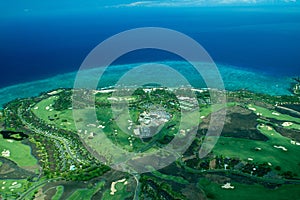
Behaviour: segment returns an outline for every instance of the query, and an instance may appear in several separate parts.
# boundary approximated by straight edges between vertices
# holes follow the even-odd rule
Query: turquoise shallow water
[[[257,71],[250,71],[242,68],[226,65],[218,64],[218,68],[223,79],[226,90],[233,90],[246,89],[253,92],[263,93],[273,95],[291,95],[289,88],[293,82],[291,77],[276,77]],[[20,98],[36,96],[43,92],[59,88],[72,88],[75,80],[76,72],[61,74],[50,78],[19,84],[3,88],[0,89],[0,105],[1,107],[6,103],[17,98]],[[101,81],[103,86],[109,86],[121,76],[127,70],[140,64],[121,65],[110,67],[106,74]],[[195,76],[193,76],[193,71],[189,69],[186,63],[179,61],[169,61],[167,62],[160,62],[160,63],[171,66],[180,66],[179,71],[186,76],[188,76],[190,83],[196,87],[207,87]],[[93,70],[85,75],[90,79],[98,77],[97,70]]]

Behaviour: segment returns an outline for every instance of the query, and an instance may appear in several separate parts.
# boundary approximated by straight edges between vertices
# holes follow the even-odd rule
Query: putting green
[[[19,141],[9,140],[3,139],[3,137],[1,134],[0,139],[0,156],[6,157],[6,158],[11,160],[15,162],[19,167],[27,168],[29,167],[33,168],[37,168],[37,161],[35,157],[31,154],[31,150],[30,146],[23,144]],[[5,152],[6,150],[6,154]]]

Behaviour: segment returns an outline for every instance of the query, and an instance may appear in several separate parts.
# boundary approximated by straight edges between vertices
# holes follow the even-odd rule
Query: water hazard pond
[[[22,140],[27,138],[30,137],[26,134],[22,132],[18,132],[12,131],[2,130],[4,131],[0,131],[0,133],[3,137],[5,139],[10,139],[18,141],[22,141]]]

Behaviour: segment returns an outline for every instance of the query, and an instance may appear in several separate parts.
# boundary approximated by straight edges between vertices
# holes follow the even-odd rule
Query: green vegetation
[[[282,172],[290,171],[294,172],[298,177],[300,174],[300,169],[297,165],[300,163],[300,159],[298,155],[300,154],[300,146],[292,145],[289,139],[282,136],[270,127],[266,126],[261,126],[257,128],[265,135],[270,139],[267,142],[251,140],[236,138],[232,138],[220,137],[216,145],[212,151],[217,155],[227,156],[233,158],[239,158],[245,161],[257,163],[271,163],[272,166],[281,166]],[[257,151],[256,148],[260,148],[262,150]],[[281,148],[277,148],[274,146],[281,147]],[[283,147],[288,151],[282,149]]]
[[[54,196],[53,195],[52,200],[59,200],[61,197],[64,191],[64,187],[62,186],[57,186],[56,188],[56,192]]]
[[[121,199],[132,198],[135,194],[142,199],[201,199],[202,193],[210,199],[265,199],[278,197],[289,199],[293,196],[299,196],[299,191],[300,163],[300,147],[297,138],[292,138],[300,131],[300,119],[286,114],[282,114],[275,110],[275,103],[281,105],[285,102],[296,102],[295,96],[274,97],[266,95],[254,94],[245,91],[229,92],[230,101],[225,105],[218,104],[214,106],[215,112],[227,107],[228,113],[224,130],[212,152],[204,158],[199,159],[198,152],[205,138],[209,116],[212,112],[208,91],[197,92],[199,107],[189,95],[190,89],[178,89],[181,98],[176,99],[171,90],[159,89],[147,89],[140,88],[134,92],[132,96],[124,96],[120,98],[113,98],[111,92],[92,92],[96,94],[96,119],[92,118],[90,105],[91,99],[84,94],[81,98],[88,101],[80,103],[76,121],[77,129],[74,122],[71,98],[72,91],[61,89],[56,92],[44,93],[40,97],[16,100],[8,104],[4,110],[1,119],[5,130],[19,131],[28,133],[32,149],[20,141],[0,139],[0,153],[24,169],[35,169],[36,177],[30,177],[26,180],[15,180],[11,178],[4,183],[1,193],[11,197],[24,194],[25,199],[32,198],[36,195],[43,195],[42,187],[55,182],[55,186],[51,185],[52,189],[56,188],[56,192],[52,199],[59,199],[67,193],[70,200],[89,199],[101,196],[105,199]],[[189,133],[188,129],[198,127],[197,121],[201,122],[196,138],[185,154],[175,162],[162,170],[136,176],[116,171],[101,163],[90,154],[82,143],[80,138],[101,156],[105,159],[106,164],[112,162],[113,155],[119,155],[120,150],[109,145],[110,142],[126,152],[153,152],[169,143],[179,131],[179,136],[183,138]],[[19,170],[0,162],[0,170],[9,171],[11,167],[23,176],[25,170]],[[223,181],[228,179],[235,189],[222,189]],[[117,177],[125,177],[129,181],[117,182],[114,186],[110,184],[115,181]],[[262,185],[278,184],[278,188],[270,190]],[[59,185],[57,181],[63,181],[73,186],[70,193],[70,187]],[[122,108],[124,98],[128,104],[128,112]],[[41,167],[40,171],[37,165],[37,161],[32,155],[37,155]],[[95,183],[95,177],[101,177],[103,181]],[[21,135],[16,134],[12,136],[21,140]],[[233,181],[231,177],[239,177],[241,181],[237,180]],[[114,114],[111,108],[112,103],[116,109]],[[286,129],[291,132],[282,135]],[[160,130],[156,135],[155,129]],[[194,185],[200,180],[198,186]],[[84,182],[85,186],[80,185]]]
[[[15,195],[15,194],[25,192],[27,188],[28,182],[27,180],[23,179],[13,180],[15,179],[1,179],[0,182],[0,196],[1,194],[3,195],[9,199],[13,199]]]
[[[55,110],[54,105],[55,101],[60,98],[57,96],[51,96],[48,98],[44,99],[36,104],[31,110],[38,118],[43,120],[46,123],[62,129],[73,131],[76,131],[72,113],[72,110],[68,109],[62,110]]]
[[[152,174],[157,177],[165,180],[173,181],[180,184],[188,184],[189,182],[183,178],[181,177],[169,175],[163,174],[158,171],[153,171]]]
[[[1,134],[0,139],[0,154],[1,152],[3,157],[4,150],[5,151],[9,151],[9,156],[5,157],[15,162],[18,166],[27,168],[30,167],[31,169],[36,168],[38,167],[36,158],[31,154],[31,148],[27,145],[21,143],[21,141],[7,140],[2,138],[4,137]]]
[[[69,200],[80,200],[91,199],[93,195],[101,189],[102,189],[105,183],[106,182],[102,181],[98,183],[93,187],[95,188],[89,189],[79,189],[74,192],[68,199]]]
[[[125,200],[127,198],[132,196],[132,194],[126,190],[127,186],[124,182],[118,182],[120,183],[116,183],[115,187],[116,191],[112,196],[111,191],[110,189],[105,191],[103,195],[102,200],[114,200],[116,199],[121,200]]]
[[[300,118],[296,118],[289,115],[284,114],[280,114],[276,115],[275,113],[279,113],[278,112],[274,110],[270,110],[266,108],[265,108],[250,104],[249,106],[248,104],[248,108],[255,108],[253,109],[255,113],[259,113],[262,114],[263,117],[271,118],[283,121],[287,121],[300,123]]]
[[[243,184],[234,182],[230,184],[235,187],[232,189],[225,189],[221,188],[222,185],[215,183],[205,179],[201,179],[199,183],[199,187],[204,190],[207,197],[211,199],[218,200],[230,200],[234,199],[253,200],[253,199],[258,200],[275,199],[288,200],[293,199],[300,196],[300,185],[287,185],[281,186],[275,189],[269,189],[261,185],[256,185],[258,184],[253,185]]]

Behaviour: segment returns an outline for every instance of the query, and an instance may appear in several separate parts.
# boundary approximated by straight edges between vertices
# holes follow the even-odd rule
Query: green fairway
[[[72,111],[73,110],[67,109],[68,110],[58,111],[54,110],[52,106],[54,102],[58,97],[56,96],[52,96],[48,98],[43,100],[38,103],[31,109],[32,111],[36,116],[44,121],[48,124],[54,125],[59,128],[61,128],[67,130],[74,131],[76,130],[73,118]]]
[[[152,174],[157,177],[163,179],[176,182],[176,183],[183,184],[189,184],[189,182],[183,178],[178,176],[174,176],[160,173],[159,171],[152,171]]]
[[[215,200],[231,200],[235,199],[252,200],[270,200],[268,199],[277,200],[284,200],[297,199],[300,195],[300,185],[287,185],[281,186],[275,189],[269,189],[264,187],[260,185],[249,185],[232,182],[231,185],[234,186],[234,189],[225,189],[221,188],[222,185],[211,182],[205,179],[201,179],[199,183],[199,187],[203,189],[208,197]]]
[[[253,111],[257,114],[257,113],[262,114],[263,117],[272,118],[277,120],[286,121],[295,122],[300,123],[300,119],[298,118],[293,117],[289,115],[284,114],[280,114],[276,111],[275,110],[271,110],[261,107],[254,105],[250,104],[249,103],[248,108]]]
[[[64,191],[64,187],[62,186],[57,186],[56,188],[56,192],[54,196],[53,195],[52,200],[59,200],[61,197]]]
[[[236,138],[220,137],[218,142],[213,150],[214,154],[232,157],[239,158],[246,161],[250,158],[255,162],[261,163],[268,162],[272,164],[272,166],[281,166],[282,171],[291,171],[295,173],[300,177],[300,167],[299,169],[300,159],[299,155],[300,153],[300,146],[298,146],[291,144],[290,139],[283,137],[272,128],[264,125],[257,128],[270,139],[267,142],[251,140]],[[255,148],[261,148],[261,151],[256,151]]]
[[[118,199],[119,200],[123,200],[131,196],[132,194],[130,192],[126,191],[126,186],[124,181],[124,183],[122,182],[118,182],[120,183],[116,183],[115,188],[117,190],[112,196],[111,191],[110,189],[105,191],[105,193],[103,195],[102,200],[114,200]]]
[[[68,199],[69,200],[80,200],[91,199],[93,195],[103,187],[105,183],[106,182],[102,181],[98,183],[94,188],[90,189],[79,189],[77,190],[73,193],[72,194]]]
[[[20,193],[24,192],[26,188],[25,188],[27,184],[27,181],[24,179],[12,180],[14,179],[1,179],[0,182],[0,194],[4,194],[8,197],[14,194]],[[15,198],[10,198],[13,199]],[[10,199],[9,197],[8,199]]]
[[[2,157],[4,154],[5,151],[9,151],[7,153],[9,152],[9,155],[3,156],[5,157],[13,161],[19,166],[25,168],[29,168],[33,169],[38,167],[36,158],[31,154],[31,148],[27,145],[22,144],[21,141],[7,140],[2,138],[4,137],[1,134],[0,139],[0,152]]]

